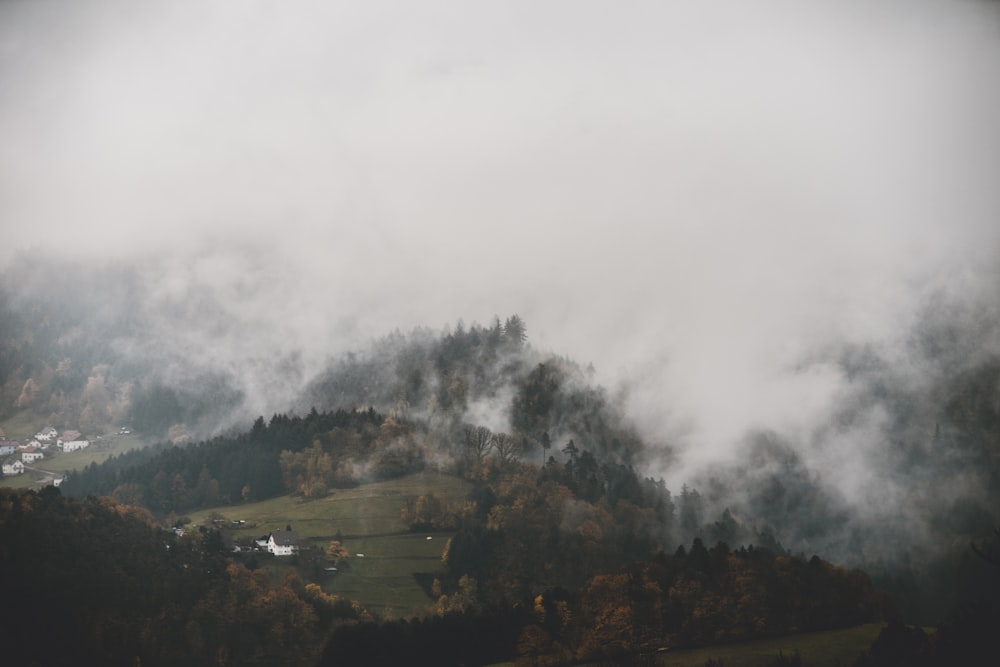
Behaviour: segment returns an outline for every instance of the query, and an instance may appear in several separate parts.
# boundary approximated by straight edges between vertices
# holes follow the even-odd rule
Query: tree
[[[547,452],[552,446],[550,437],[547,431],[543,432],[540,438],[540,444],[542,452],[542,465],[544,466],[545,462],[547,458]]]
[[[492,431],[488,428],[483,426],[467,426],[464,431],[464,443],[466,447],[475,457],[477,464],[482,464],[483,458],[494,446]]]
[[[518,458],[523,449],[523,442],[521,438],[518,438],[505,433],[497,433],[493,435],[492,442],[493,449],[496,453],[500,466],[504,467]]]
[[[518,315],[514,314],[506,320],[503,330],[503,336],[505,341],[510,345],[516,348],[521,347],[527,338],[526,329],[524,322]]]
[[[562,448],[563,453],[567,455],[570,463],[575,463],[579,454],[579,451],[572,438],[563,449]]]
[[[332,540],[329,544],[326,550],[326,560],[331,563],[336,567],[341,567],[348,562],[348,559],[350,555],[348,551],[339,540]]]

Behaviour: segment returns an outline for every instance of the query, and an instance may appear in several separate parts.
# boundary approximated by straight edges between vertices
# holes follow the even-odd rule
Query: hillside
[[[214,324],[189,318],[197,303],[220,305],[215,293],[156,296],[147,279],[156,266],[137,271],[120,266],[97,271],[81,268],[73,281],[12,281],[2,289],[4,394],[0,408],[23,424],[87,424],[98,431],[128,422],[148,442],[170,442],[79,470],[65,489],[69,495],[105,494],[143,505],[162,516],[291,493],[320,498],[331,490],[433,468],[473,479],[484,463],[535,465],[587,503],[625,496],[658,513],[660,523],[642,539],[669,551],[698,537],[735,546],[754,544],[802,555],[822,554],[848,566],[864,568],[904,600],[907,612],[931,623],[977,589],[977,578],[954,571],[969,555],[968,542],[984,539],[1000,521],[998,385],[992,313],[963,303],[926,309],[900,351],[848,345],[827,352],[850,387],[832,407],[832,420],[805,434],[762,428],[745,434],[729,457],[677,472],[693,454],[649,435],[627,413],[628,386],[613,392],[595,383],[589,368],[532,346],[527,325],[517,314],[491,323],[399,332],[315,363],[281,353],[220,366],[176,343]],[[634,480],[659,487],[639,493],[630,489]],[[620,521],[615,505],[601,511]],[[165,322],[162,312],[176,312],[178,320]],[[247,413],[261,401],[268,412]],[[266,381],[237,368],[264,372]]]

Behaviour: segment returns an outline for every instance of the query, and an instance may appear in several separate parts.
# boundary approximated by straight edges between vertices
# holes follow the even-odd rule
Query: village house
[[[9,461],[2,463],[2,471],[4,475],[19,475],[24,473],[24,465],[21,460],[17,459],[17,460]]]
[[[292,556],[297,554],[298,550],[298,537],[296,531],[287,530],[272,532],[269,536],[267,546],[267,550],[275,556]]]
[[[0,456],[5,456],[14,453],[20,446],[18,442],[14,441],[0,440]]]
[[[38,440],[42,442],[47,442],[53,440],[57,435],[56,429],[50,426],[48,426],[37,433],[33,436]]]
[[[24,449],[21,453],[21,460],[26,464],[34,462],[40,459],[44,458],[44,454],[38,447],[30,446]]]
[[[90,445],[90,442],[86,440],[73,440],[71,441],[61,442],[60,446],[64,452],[71,452],[86,448]]]
[[[57,439],[57,446],[63,447],[66,442],[81,441],[82,435],[78,430],[65,430]]]

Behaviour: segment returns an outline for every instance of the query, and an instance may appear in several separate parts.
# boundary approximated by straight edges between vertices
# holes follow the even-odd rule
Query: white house
[[[57,431],[53,427],[49,426],[36,433],[34,438],[42,442],[52,441],[51,440],[57,437]]]
[[[267,547],[269,552],[276,556],[291,556],[297,554],[298,550],[298,537],[296,531],[278,531],[270,533],[268,540]]]
[[[26,464],[31,463],[40,459],[44,458],[44,454],[38,447],[30,446],[21,451],[21,460]]]
[[[56,440],[57,446],[62,448],[66,443],[71,442],[80,441],[82,438],[82,434],[76,430],[65,430]]]
[[[24,465],[21,460],[15,460],[11,462],[5,462],[2,466],[2,471],[4,475],[19,475],[24,473]]]
[[[86,448],[90,445],[90,442],[86,440],[75,440],[69,441],[62,442],[62,448],[64,452],[71,452]]]
[[[19,447],[19,443],[15,441],[0,440],[0,456],[5,456],[14,453]]]

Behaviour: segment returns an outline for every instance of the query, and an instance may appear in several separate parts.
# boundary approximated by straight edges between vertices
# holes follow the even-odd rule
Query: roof
[[[298,543],[298,534],[294,531],[276,531],[271,533],[270,537],[277,546],[296,546]]]

